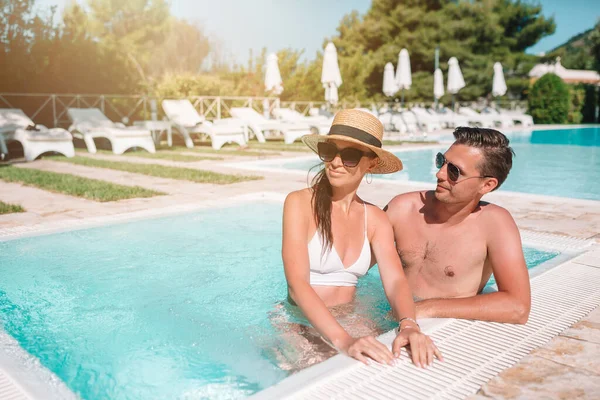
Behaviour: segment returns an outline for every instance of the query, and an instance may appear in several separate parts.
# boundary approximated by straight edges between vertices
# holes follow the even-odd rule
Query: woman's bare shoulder
[[[291,192],[286,197],[284,205],[284,210],[293,210],[293,212],[305,212],[306,210],[310,210],[312,199],[312,189],[308,188]]]

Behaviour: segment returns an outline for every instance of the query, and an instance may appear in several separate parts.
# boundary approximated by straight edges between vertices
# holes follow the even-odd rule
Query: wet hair
[[[481,150],[483,157],[477,168],[482,176],[492,176],[498,180],[498,184],[493,190],[498,189],[506,179],[512,167],[512,160],[515,155],[514,151],[509,145],[509,141],[507,137],[499,131],[492,129],[464,127],[457,127],[453,134],[455,138],[454,144],[459,144],[477,148]]]
[[[325,248],[330,250],[333,244],[333,236],[331,226],[332,192],[332,186],[326,174],[325,168],[323,168],[314,177],[311,184],[313,189],[312,198],[312,203],[313,213],[318,230],[325,244],[324,250]]]

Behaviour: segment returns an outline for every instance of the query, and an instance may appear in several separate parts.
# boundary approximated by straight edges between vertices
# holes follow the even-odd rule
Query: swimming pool
[[[275,201],[204,210],[192,213],[0,242],[0,318],[4,330],[18,341],[20,345],[65,382],[68,387],[84,399],[108,398],[116,399],[240,398],[272,385],[287,376],[270,355],[272,347],[280,345],[268,316],[276,304],[285,298],[286,292],[280,254],[282,204]],[[394,323],[387,319],[388,308],[377,271],[373,270],[359,284],[359,298],[371,310],[373,319],[384,329],[391,329]],[[555,257],[557,253],[525,248],[529,268]]]
[[[535,130],[531,132],[517,132],[507,134],[516,155],[513,161],[513,167],[506,181],[499,190],[584,199],[600,200],[600,127],[552,130]],[[433,164],[435,154],[439,151],[446,151],[448,144],[439,147],[417,150],[395,152],[403,160],[404,170],[394,174],[377,176],[381,179],[434,183],[437,170]],[[317,156],[299,161],[270,163],[270,167],[307,171],[319,163]]]

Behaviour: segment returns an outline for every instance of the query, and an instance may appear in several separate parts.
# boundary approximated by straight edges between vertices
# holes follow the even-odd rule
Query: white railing
[[[112,120],[127,123],[137,120],[147,120],[153,118],[163,119],[164,115],[160,106],[160,98],[145,95],[95,94],[52,94],[0,93],[0,108],[21,108],[34,122],[55,127],[67,127],[70,123],[67,117],[67,111],[69,107],[86,108],[99,108]],[[235,107],[249,107],[261,113],[270,115],[274,108],[282,107],[294,109],[304,115],[309,115],[311,109],[325,108],[331,111],[349,108],[363,108],[381,110],[385,108],[398,110],[400,103],[396,102],[376,102],[342,101],[333,107],[322,101],[282,101],[276,97],[224,96],[189,96],[188,98],[201,115],[210,120],[230,117],[230,108]],[[526,109],[526,103],[521,101],[503,101],[501,106],[512,109],[518,106]],[[428,106],[432,103],[415,102],[405,102],[403,108],[409,108],[416,104]],[[478,109],[486,103],[462,102],[460,104],[474,106]]]

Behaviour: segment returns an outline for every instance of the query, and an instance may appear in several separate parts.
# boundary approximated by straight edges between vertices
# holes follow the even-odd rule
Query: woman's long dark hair
[[[333,244],[333,237],[331,225],[332,193],[332,187],[329,181],[324,168],[322,168],[314,177],[311,184],[313,189],[312,198],[312,203],[313,213],[317,227],[317,229],[323,239],[325,246],[323,250],[327,249],[330,250]]]

